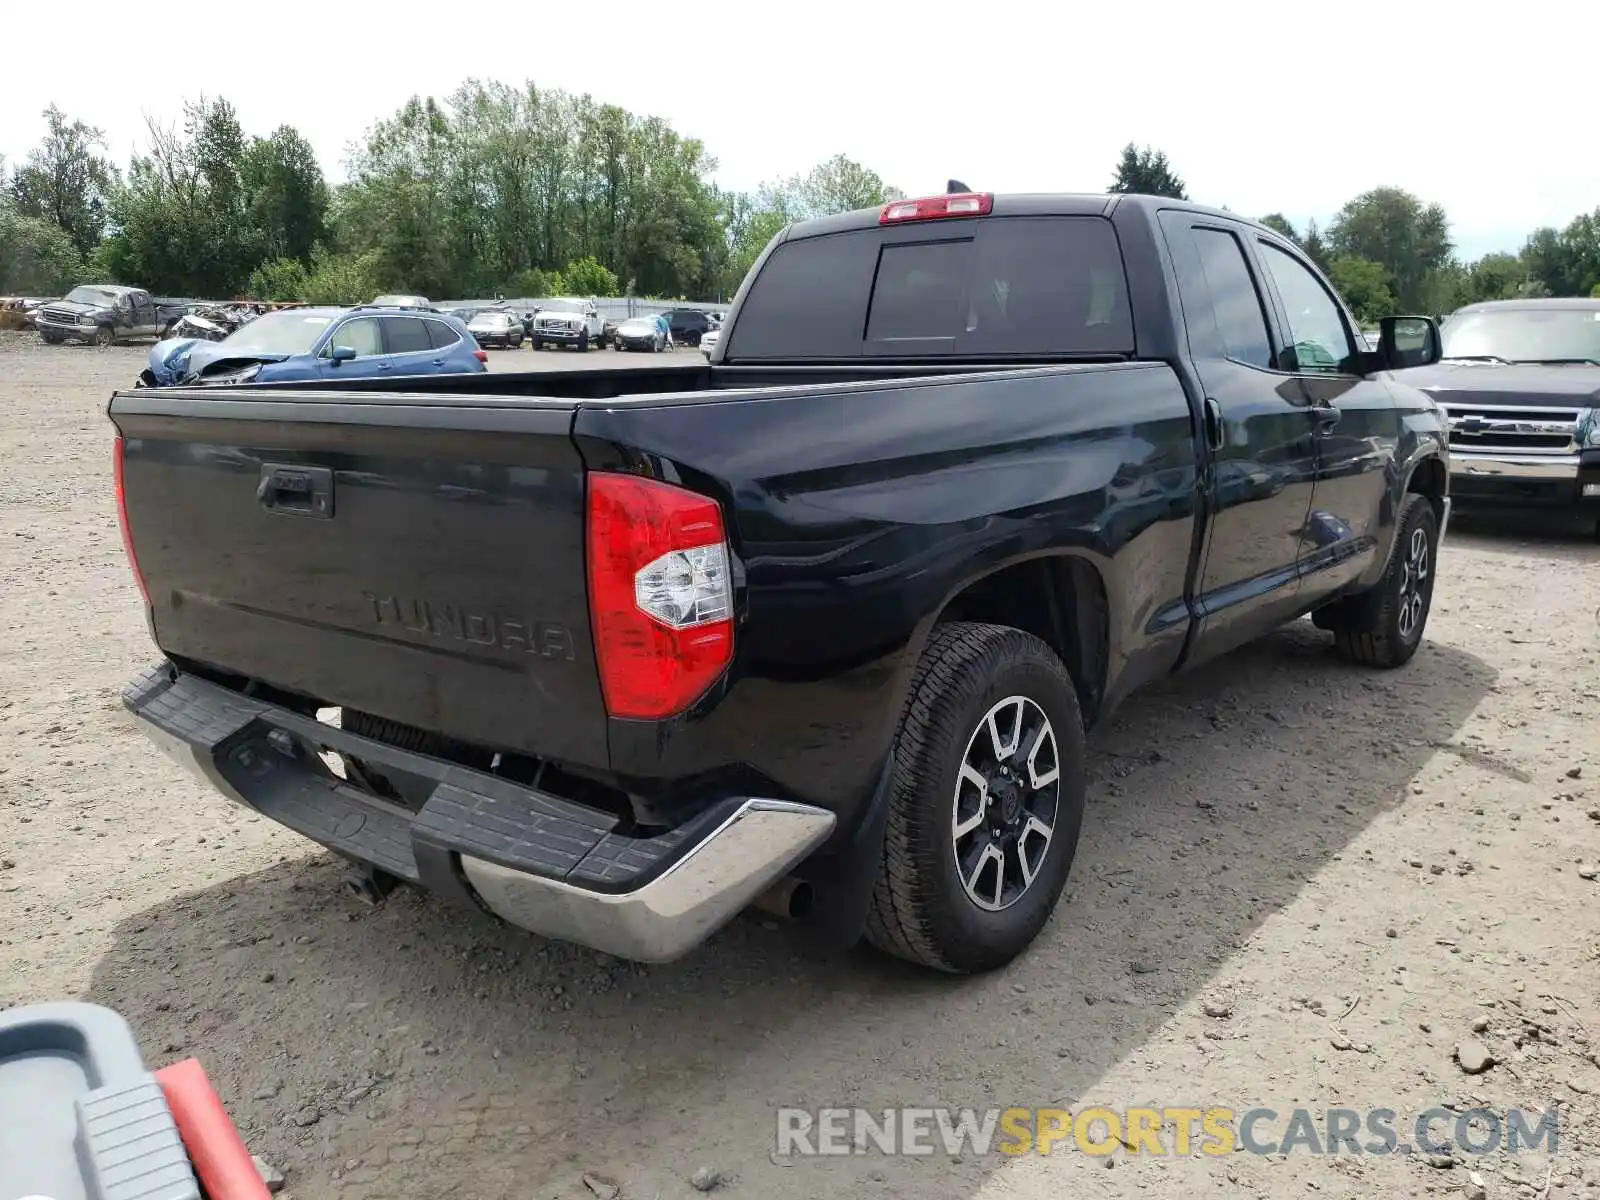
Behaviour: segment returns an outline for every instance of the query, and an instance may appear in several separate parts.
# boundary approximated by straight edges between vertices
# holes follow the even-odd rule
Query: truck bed
[[[1102,556],[1145,633],[1125,653],[1131,680],[1170,668],[1187,627],[1183,585],[1194,537],[1196,454],[1189,403],[1171,368],[1159,362],[953,370],[692,367],[423,378],[390,387],[140,389],[116,394],[109,411],[121,437],[129,533],[148,589],[152,634],[171,660],[228,686],[291,699],[305,711],[334,706],[498,754],[595,774],[637,792],[653,779],[759,781],[768,794],[858,797],[869,787],[897,706],[883,694],[899,687],[919,619],[974,570],[974,552],[997,561],[1075,542]],[[735,661],[716,698],[665,724],[608,719],[598,683],[585,564],[585,476],[592,471],[637,471],[648,461],[652,473],[718,499],[727,514],[738,605]],[[840,744],[840,755],[822,771],[783,731],[806,711],[820,741]],[[789,712],[763,732],[762,714],[775,703]],[[278,494],[274,480],[309,490]],[[1138,563],[1124,578],[1108,564]]]

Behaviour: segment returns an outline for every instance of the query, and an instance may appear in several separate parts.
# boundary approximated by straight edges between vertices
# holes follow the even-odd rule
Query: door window
[[[1265,311],[1245,258],[1243,249],[1234,235],[1223,230],[1195,228],[1193,236],[1209,292],[1218,335],[1227,358],[1266,369],[1272,366],[1272,352]]]
[[[405,354],[429,351],[430,339],[423,320],[417,317],[382,317],[388,353]]]
[[[1292,360],[1280,364],[1284,369],[1316,373],[1341,373],[1353,350],[1341,310],[1330,294],[1308,269],[1291,255],[1264,241],[1260,243],[1262,259],[1276,286],[1284,306],[1291,344],[1286,353]]]
[[[425,321],[429,338],[429,345],[434,349],[445,349],[455,345],[460,339],[452,328],[439,321]]]
[[[355,350],[358,358],[383,354],[378,323],[374,317],[353,318],[339,326],[330,339],[329,346],[349,346]]]

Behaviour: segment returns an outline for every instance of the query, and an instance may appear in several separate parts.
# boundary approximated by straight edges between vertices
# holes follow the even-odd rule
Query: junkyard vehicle
[[[715,325],[704,311],[693,309],[679,309],[669,310],[666,314],[670,329],[670,336],[673,343],[680,346],[698,346],[704,334]]]
[[[179,338],[164,340],[153,347],[138,385],[152,388],[180,383],[234,385],[255,381],[314,381],[372,377],[382,379],[416,375],[484,372],[487,356],[463,325],[446,315],[398,309],[303,307],[262,315],[218,341]]]
[[[51,344],[74,341],[107,345],[126,340],[158,337],[166,323],[149,293],[141,289],[110,284],[76,286],[63,299],[50,301],[36,309],[34,323],[44,341]]]
[[[467,324],[466,328],[482,347],[521,348],[525,338],[524,328],[519,318],[508,310],[485,309],[477,312]]]
[[[1482,302],[1459,309],[1442,327],[1443,361],[1405,374],[1402,379],[1433,397],[1448,416],[1453,491],[1464,506],[1539,509],[1578,516],[1591,524],[1600,539],[1600,299],[1571,298]]]
[[[381,308],[398,308],[427,310],[431,311],[433,307],[427,298],[419,295],[394,294],[377,296],[368,307]]]
[[[592,344],[598,346],[602,344],[604,323],[593,301],[569,298],[555,298],[542,303],[533,323],[532,340],[534,350],[542,349],[544,345],[572,346],[581,351],[587,351]]]
[[[714,328],[703,334],[700,343],[700,349],[707,359],[710,359],[718,341],[720,340],[721,332],[720,328]]]
[[[639,960],[678,957],[754,901],[802,914],[828,939],[858,940],[947,972],[993,969],[1022,951],[1044,926],[1067,879],[1085,810],[1085,733],[1135,688],[1222,653],[1310,611],[1351,661],[1397,668],[1421,645],[1450,505],[1443,415],[1390,371],[1438,358],[1438,330],[1430,318],[1385,318],[1379,352],[1365,351],[1337,294],[1295,244],[1233,214],[1155,197],[1007,196],[973,193],[914,199],[789,227],[749,271],[709,364],[388,380],[121,392],[112,399],[120,518],[161,661],[127,689],[125,702],[152,737],[231,798],[367,866],[366,887],[416,882],[522,927]]]
[[[665,348],[665,336],[656,320],[651,317],[636,317],[625,320],[617,327],[613,343],[618,351],[637,351],[660,352]]]

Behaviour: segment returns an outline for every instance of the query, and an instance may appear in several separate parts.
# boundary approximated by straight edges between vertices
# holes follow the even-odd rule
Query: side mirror
[[[1385,369],[1398,370],[1431,365],[1441,360],[1442,344],[1438,323],[1432,318],[1423,316],[1390,316],[1380,319],[1380,343],[1378,353]]]
[[[355,348],[345,345],[336,345],[331,349],[330,358],[335,365],[355,359],[357,355]]]

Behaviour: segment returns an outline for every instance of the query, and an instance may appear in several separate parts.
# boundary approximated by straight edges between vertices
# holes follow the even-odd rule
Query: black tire
[[[112,326],[106,325],[100,325],[96,329],[93,341],[96,346],[112,346],[115,342],[115,332]]]
[[[577,344],[577,348],[580,353],[585,353],[589,351],[590,347],[590,338],[586,329],[581,332],[579,340]]]
[[[1402,508],[1390,559],[1382,579],[1370,592],[1354,597],[1318,614],[1316,624],[1333,630],[1338,653],[1351,662],[1382,668],[1398,668],[1411,660],[1423,640],[1437,570],[1438,528],[1436,512],[1427,497],[1409,493]]]
[[[55,333],[45,332],[41,334],[44,343],[52,345],[62,345],[65,340],[63,336]]]
[[[881,950],[906,960],[951,973],[976,973],[1002,967],[1022,952],[1046,925],[1068,878],[1081,828],[1085,794],[1083,721],[1072,679],[1058,657],[1039,639],[1016,628],[954,621],[937,628],[917,665],[895,736],[883,856],[868,915],[867,939]],[[1053,730],[1058,774],[1051,835],[1029,882],[1005,907],[987,909],[969,894],[958,867],[955,822],[963,763],[987,727],[986,716],[994,706],[1017,696],[1029,701],[1044,714]],[[992,890],[998,898],[1004,875]],[[1021,717],[1015,731],[1020,747]]]

